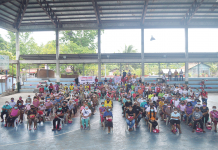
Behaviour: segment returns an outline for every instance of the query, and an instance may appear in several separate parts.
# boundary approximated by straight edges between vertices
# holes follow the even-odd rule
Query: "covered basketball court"
[[[20,64],[24,63],[37,64],[56,64],[56,81],[60,83],[60,64],[65,64],[84,63],[82,64],[94,63],[98,64],[98,74],[99,82],[101,79],[101,67],[103,63],[140,63],[142,80],[144,80],[144,63],[185,63],[185,80],[188,84],[188,62],[218,62],[218,53],[212,53],[190,53],[188,49],[188,35],[190,28],[218,28],[217,19],[217,4],[216,0],[180,0],[176,1],[170,0],[158,0],[154,1],[144,0],[118,0],[61,0],[2,0],[0,3],[0,27],[11,31],[16,32],[16,60],[10,60],[10,64],[16,64],[17,68],[17,79],[19,79],[20,73]],[[141,29],[141,53],[135,54],[112,53],[108,54],[101,53],[101,30],[106,30],[109,29]],[[185,40],[184,53],[146,53],[146,46],[144,43],[144,34],[146,34],[145,29],[164,29],[177,28],[184,29],[185,35]],[[59,55],[59,32],[62,30],[98,30],[98,54],[63,54]],[[56,55],[20,55],[19,40],[19,32],[34,32],[37,31],[56,31]],[[21,81],[17,80],[19,86]]]
[[[0,0],[0,27],[10,31],[16,32],[16,60],[10,60],[10,64],[16,64],[17,68],[17,83],[19,88],[20,83],[19,79],[20,75],[20,64],[55,64],[57,77],[55,81],[60,82],[60,64],[73,64],[79,63],[88,64],[93,63],[98,64],[98,74],[99,82],[101,79],[101,67],[103,63],[140,63],[142,72],[142,80],[144,80],[144,63],[185,63],[185,80],[188,84],[188,66],[189,62],[218,62],[218,53],[190,53],[188,47],[188,41],[189,29],[194,28],[218,28],[218,13],[217,9],[218,4],[216,0]],[[159,134],[150,133],[143,119],[141,121],[141,127],[133,132],[126,132],[126,123],[121,113],[122,111],[120,103],[115,102],[113,111],[114,119],[114,126],[113,133],[108,135],[107,132],[102,130],[99,123],[99,111],[91,119],[91,130],[80,131],[79,126],[79,117],[73,119],[73,124],[68,124],[59,132],[51,132],[52,122],[47,122],[39,127],[37,131],[28,131],[26,128],[26,122],[16,128],[4,128],[3,123],[0,128],[1,136],[0,149],[91,149],[124,149],[195,149],[199,148],[204,149],[212,149],[218,146],[217,141],[217,134],[211,131],[206,130],[206,134],[196,133],[191,133],[191,129],[182,122],[182,134],[175,135],[170,131],[170,127],[159,120],[160,130]],[[136,54],[110,53],[102,53],[101,48],[101,30],[108,30],[111,29],[141,29],[141,53]],[[185,53],[146,53],[146,46],[144,42],[145,29],[170,29],[177,28],[184,29],[185,35]],[[59,54],[59,32],[63,30],[98,30],[98,53],[94,54]],[[20,55],[19,33],[24,32],[36,32],[39,31],[56,31],[56,54],[46,55]],[[209,94],[209,108],[218,104],[216,100],[217,94]],[[18,93],[13,96],[17,98],[21,95],[25,97],[30,94],[22,94]],[[8,100],[9,96],[1,100],[1,107],[3,101]]]

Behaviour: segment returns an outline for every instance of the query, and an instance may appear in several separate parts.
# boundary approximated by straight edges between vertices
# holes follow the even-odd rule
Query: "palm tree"
[[[136,53],[137,51],[137,49],[134,49],[133,45],[128,45],[130,46],[125,45],[125,49],[121,52],[124,53]]]

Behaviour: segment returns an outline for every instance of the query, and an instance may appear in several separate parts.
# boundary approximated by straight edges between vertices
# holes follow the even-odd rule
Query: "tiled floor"
[[[141,126],[134,131],[130,132],[126,131],[126,123],[124,119],[121,114],[121,106],[119,102],[114,102],[113,114],[114,116],[114,126],[113,133],[107,135],[107,130],[103,130],[99,123],[99,111],[93,116],[91,118],[91,130],[80,130],[79,125],[79,118],[74,118],[72,124],[65,125],[63,129],[59,131],[52,132],[52,123],[48,122],[38,125],[38,129],[35,131],[28,131],[27,128],[26,123],[18,126],[17,129],[13,128],[5,128],[3,123],[0,126],[0,138],[1,136],[0,145],[0,149],[29,149],[33,150],[46,149],[70,149],[79,150],[83,149],[96,150],[121,150],[119,149],[125,150],[129,149],[133,150],[150,149],[186,149],[186,150],[199,148],[204,149],[214,149],[218,146],[217,137],[218,139],[218,134],[213,132],[206,129],[206,133],[192,133],[191,128],[182,123],[182,135],[176,134],[175,136],[170,130],[170,125],[166,126],[164,122],[159,121],[160,129],[160,133],[156,134],[154,133],[150,133],[146,125],[145,124],[144,120],[141,120]],[[212,105],[218,105],[218,94],[209,94],[208,106],[211,110]],[[0,97],[0,106],[3,105],[5,100],[10,100],[11,95],[7,97]],[[12,95],[16,99],[21,95],[26,98],[28,94],[23,93]]]

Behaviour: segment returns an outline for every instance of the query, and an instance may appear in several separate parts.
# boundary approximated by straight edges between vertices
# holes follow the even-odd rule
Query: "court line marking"
[[[9,146],[13,145],[22,144],[26,143],[33,142],[46,139],[49,138],[51,138],[63,135],[73,132],[78,131],[76,130],[80,130],[80,128],[73,130],[63,133],[56,135],[51,136],[39,139],[27,141],[15,143],[3,145],[0,145],[0,147]],[[96,123],[97,121],[98,123],[98,120],[90,124],[92,125]]]

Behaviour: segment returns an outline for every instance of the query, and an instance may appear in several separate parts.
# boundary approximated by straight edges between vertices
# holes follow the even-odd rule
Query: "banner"
[[[121,76],[114,76],[114,83],[121,83]]]
[[[95,83],[95,76],[80,76],[79,78],[79,82],[80,84],[87,83],[87,82],[90,83]]]
[[[9,68],[9,56],[5,55],[0,55],[0,70],[8,70]]]

